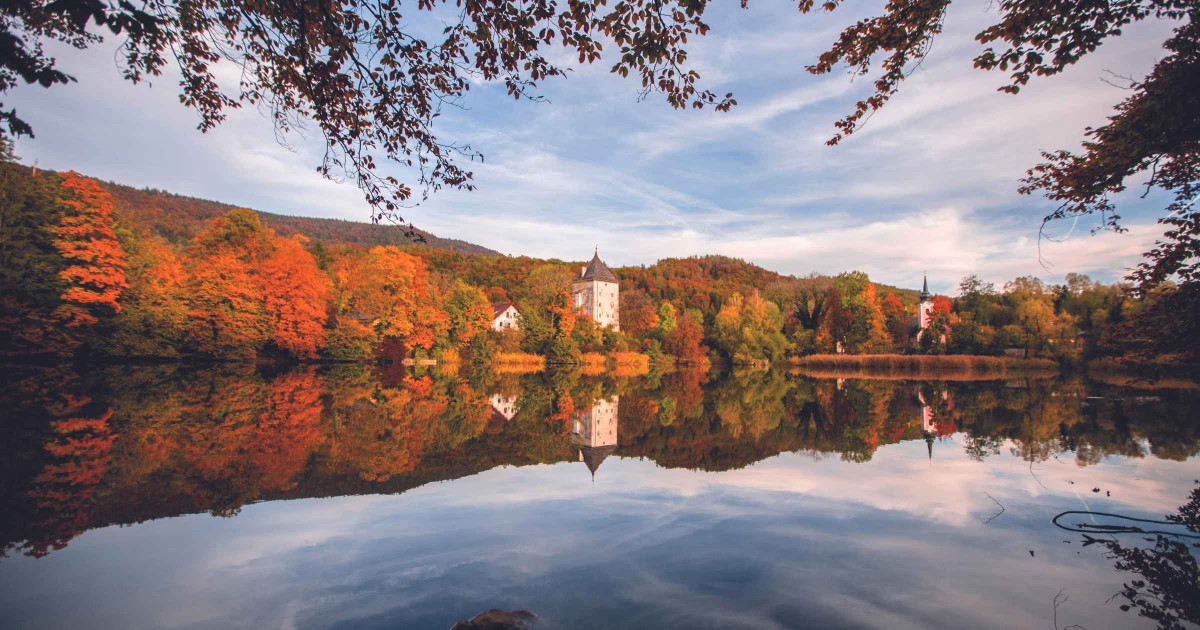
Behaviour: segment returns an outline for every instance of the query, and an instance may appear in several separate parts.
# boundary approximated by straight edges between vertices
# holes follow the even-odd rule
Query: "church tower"
[[[619,330],[619,281],[599,257],[598,249],[593,258],[585,267],[581,268],[580,275],[572,285],[573,304],[576,309],[588,315],[601,327],[610,327],[615,330]]]
[[[920,294],[917,311],[917,326],[916,341],[919,343],[927,328],[931,318],[933,306],[933,300],[928,288],[927,275],[924,275],[923,288]]]

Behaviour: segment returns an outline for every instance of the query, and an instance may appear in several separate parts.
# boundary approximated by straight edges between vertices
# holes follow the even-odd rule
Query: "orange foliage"
[[[584,375],[597,375],[606,372],[606,357],[600,353],[594,352],[582,353],[581,360],[582,367],[581,370]]]
[[[548,307],[554,318],[556,329],[556,336],[564,337],[569,337],[575,329],[577,318],[581,315],[573,308],[571,295],[569,291],[563,290],[552,303]]]
[[[386,338],[400,339],[413,347],[429,348],[448,331],[449,323],[446,313],[438,308],[435,291],[424,263],[420,258],[405,253],[394,247],[375,247],[365,255],[345,257],[339,261],[335,271],[338,292],[337,311],[340,318],[368,322],[380,341]]]
[[[611,355],[615,363],[615,367],[613,374],[617,376],[628,376],[643,375],[649,373],[649,356],[643,353],[631,352],[616,352]]]
[[[125,274],[125,255],[116,238],[112,217],[113,203],[110,195],[94,180],[83,177],[72,171],[64,175],[61,186],[66,194],[61,203],[64,213],[56,229],[54,244],[67,266],[58,275],[67,284],[55,315],[69,327],[94,325],[97,321],[96,312],[116,313],[121,309],[117,300],[127,285]]]
[[[41,538],[27,542],[27,553],[36,558],[65,547],[74,536],[84,531],[88,526],[93,495],[108,469],[112,446],[117,436],[110,430],[109,422],[114,412],[109,409],[95,417],[71,417],[51,422],[54,437],[44,447],[54,459],[37,477],[30,495],[38,503]]]
[[[327,276],[318,268],[314,259],[302,246],[301,236],[288,239],[275,237],[273,241],[274,249],[262,262],[261,271],[264,304],[271,322],[271,337],[277,346],[303,358],[314,358],[326,339],[325,320],[325,306],[330,294],[330,284]]]
[[[252,356],[269,338],[270,321],[262,300],[262,292],[251,267],[233,252],[218,252],[192,266],[192,273],[187,285],[188,297],[189,338],[193,347],[201,353],[216,356]]]
[[[680,317],[677,327],[666,336],[663,343],[663,349],[669,354],[674,356],[678,362],[686,364],[699,364],[707,362],[707,348],[702,345],[703,333],[700,324],[689,317]]]

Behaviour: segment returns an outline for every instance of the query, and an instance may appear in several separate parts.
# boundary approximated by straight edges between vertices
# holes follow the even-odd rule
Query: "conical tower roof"
[[[615,451],[617,445],[608,445],[597,447],[584,446],[580,449],[583,460],[594,478],[596,471],[606,457]]]
[[[619,282],[615,276],[598,256],[598,249],[586,268],[581,280],[588,281],[595,281],[617,283]]]
[[[923,275],[924,278],[923,283],[923,288],[921,292],[920,297],[921,301],[925,301],[931,298],[928,286],[927,275]]]

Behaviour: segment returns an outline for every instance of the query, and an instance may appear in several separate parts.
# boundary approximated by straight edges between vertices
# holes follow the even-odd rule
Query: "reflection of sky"
[[[1033,468],[1007,452],[981,463],[967,459],[959,444],[937,442],[931,463],[920,440],[881,448],[866,465],[786,453],[739,471],[712,473],[659,469],[650,461],[609,457],[592,480],[583,463],[501,468],[455,481],[431,484],[398,496],[372,496],[259,503],[230,519],[196,515],[86,533],[43,560],[15,556],[0,563],[0,617],[18,626],[252,626],[256,627],[357,626],[442,628],[489,608],[527,608],[561,627],[845,626],[926,627],[1049,627],[1058,590],[1071,597],[1058,611],[1059,626],[1077,623],[1089,628],[1135,626],[1139,619],[1105,602],[1128,576],[1115,572],[1100,550],[1080,548],[1078,535],[1055,530],[1048,520],[1062,509],[1090,509],[1155,516],[1181,505],[1200,469],[1197,462],[1109,459],[1086,469],[1052,459]],[[1005,514],[984,525],[997,508],[984,491],[1006,506]]]

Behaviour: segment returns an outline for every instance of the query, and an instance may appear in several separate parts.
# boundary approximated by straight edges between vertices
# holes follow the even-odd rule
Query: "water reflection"
[[[579,448],[579,461],[584,462],[592,474],[594,480],[596,471],[605,458],[616,450],[618,442],[618,421],[619,395],[604,399],[598,399],[589,406],[576,412],[572,417],[570,439],[571,443]]]
[[[988,557],[984,550],[1041,559],[1063,569],[1082,541],[1057,540],[1048,519],[1068,501],[1109,501],[1134,514],[1162,515],[1200,474],[1200,397],[1192,387],[1135,388],[1077,378],[923,382],[861,379],[812,379],[775,370],[681,371],[644,377],[585,377],[570,373],[520,375],[383,372],[354,365],[275,372],[244,366],[139,366],[91,370],[33,367],[7,373],[0,408],[5,433],[0,524],[0,574],[13,583],[37,570],[17,559],[65,556],[85,531],[203,512],[273,531],[246,511],[251,504],[291,499],[404,495],[411,528],[453,528],[459,540],[443,540],[431,531],[407,553],[473,553],[480,576],[455,574],[462,584],[476,584],[484,575],[521,582],[485,556],[503,552],[529,563],[529,548],[578,545],[538,527],[590,515],[607,517],[554,532],[609,531],[609,539],[631,542],[607,554],[639,554],[646,586],[665,581],[739,605],[771,606],[769,617],[728,617],[729,625],[793,625],[800,612],[783,605],[786,583],[824,579],[804,572],[826,567],[824,612],[803,618],[817,624],[884,625],[885,617],[855,618],[828,601],[872,601],[854,584],[880,581],[842,567],[888,567],[893,574],[912,559],[874,560],[897,551],[871,547],[884,534],[922,526],[967,570],[1022,580],[1026,570]],[[1168,614],[1147,615],[1148,620],[1193,620],[1174,581],[1195,574],[1178,556],[1192,547],[1147,541],[1104,546],[1108,567],[1140,574],[1175,557],[1184,577],[1115,586],[1092,584],[1097,601],[1128,591],[1132,609],[1151,610],[1138,592],[1178,593]],[[540,586],[532,583],[501,603],[462,595],[452,602],[434,597],[439,580],[406,581],[425,598],[405,608],[404,620],[440,628],[492,607],[526,608],[552,621],[554,605],[573,611],[567,601],[525,602]],[[685,613],[633,596],[619,625],[678,625]],[[888,621],[961,627],[965,610],[939,620],[908,611],[889,613]],[[1000,538],[983,546],[973,530],[995,511],[983,491],[1007,508],[1004,517],[986,524]],[[605,575],[574,585],[585,590],[616,580],[615,568],[596,558]],[[0,611],[35,620],[30,610],[0,596]],[[219,520],[192,522],[194,540],[207,540]],[[561,500],[578,492],[601,492],[611,503]],[[1030,531],[1061,548],[1031,553]],[[1005,595],[1021,607],[1043,594],[1030,591]],[[542,559],[548,577],[570,569]],[[591,471],[591,482],[564,471],[581,471],[580,461]],[[516,506],[491,504],[495,496],[512,496]],[[819,548],[838,549],[844,559],[823,557]],[[808,563],[785,569],[774,556]],[[269,503],[289,513],[304,503]],[[717,604],[692,599],[697,614]],[[560,611],[566,626],[588,625]],[[443,571],[444,557],[420,569]],[[1182,462],[1177,469],[1136,463]],[[355,534],[371,539],[374,528]]]

